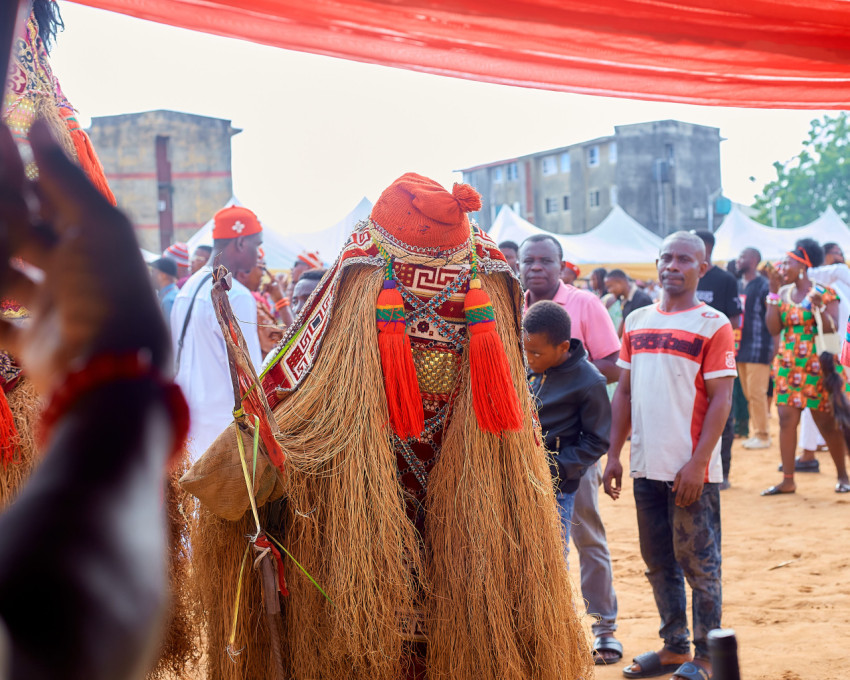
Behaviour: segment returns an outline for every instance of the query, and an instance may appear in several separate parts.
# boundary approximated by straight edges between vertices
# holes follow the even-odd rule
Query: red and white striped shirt
[[[706,381],[716,378],[737,376],[732,327],[725,315],[702,302],[699,306],[680,312],[663,313],[657,304],[635,310],[626,320],[618,365],[631,371],[631,406],[632,428],[630,468],[631,476],[661,481],[674,481],[677,473],[690,459],[700,437],[708,405],[708,396],[705,386]],[[723,478],[720,457],[720,442],[718,438],[706,471],[706,482],[721,482]]]

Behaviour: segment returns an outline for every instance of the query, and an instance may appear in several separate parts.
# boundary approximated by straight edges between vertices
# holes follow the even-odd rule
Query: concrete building
[[[510,159],[489,163],[462,170],[464,181],[475,187],[482,195],[482,209],[475,216],[481,226],[489,230],[500,207],[506,204],[525,219],[544,229],[557,233],[583,233],[598,225],[617,204],[644,226],[662,236],[681,229],[716,227],[720,221],[714,213],[714,204],[721,187],[719,129],[671,120],[616,126],[614,135]]]
[[[89,134],[105,169],[108,181],[121,209],[127,213],[133,222],[141,247],[159,253],[173,242],[186,240],[232,197],[231,137],[241,131],[232,127],[232,121],[172,111],[160,110],[147,112],[93,118]]]

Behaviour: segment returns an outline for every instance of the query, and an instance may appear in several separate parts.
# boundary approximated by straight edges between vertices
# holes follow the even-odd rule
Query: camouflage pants
[[[707,633],[721,625],[721,536],[719,484],[707,483],[699,500],[684,509],[676,506],[671,482],[635,478],[634,487],[641,553],[647,568],[645,573],[652,587],[661,619],[660,634],[666,648],[675,653],[688,653],[690,648],[686,606],[685,578],[692,589],[692,609],[695,655],[700,658],[708,658]]]

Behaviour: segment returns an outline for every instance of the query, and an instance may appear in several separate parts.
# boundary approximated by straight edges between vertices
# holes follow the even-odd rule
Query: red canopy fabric
[[[80,3],[180,27],[301,51],[487,82],[589,94],[712,105],[775,108],[850,108],[850,0],[515,0],[75,0]]]

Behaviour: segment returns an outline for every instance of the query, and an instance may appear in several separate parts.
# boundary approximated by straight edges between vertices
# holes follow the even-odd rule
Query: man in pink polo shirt
[[[604,305],[596,295],[565,283],[560,279],[565,266],[562,245],[553,235],[540,234],[529,237],[522,243],[519,254],[520,274],[524,286],[526,307],[541,300],[551,300],[561,305],[569,314],[572,324],[572,337],[581,340],[592,362],[610,383],[618,380],[620,370],[616,365],[620,344],[614,325]],[[617,604],[606,534],[599,514],[598,489],[601,482],[601,471],[597,463],[582,476],[575,498],[571,536],[579,555],[582,594],[587,603],[587,610],[595,619],[593,630],[597,664],[614,663],[622,658],[622,645],[615,637],[617,613]]]
[[[560,277],[565,266],[561,244],[553,235],[536,234],[523,241],[520,252],[520,269],[523,284],[526,290],[525,297],[526,307],[540,300],[551,300],[561,305],[571,317],[573,337],[582,341],[593,363],[607,379],[609,383],[618,381],[619,369],[616,364],[620,346],[616,330],[605,307],[597,296],[588,291],[581,290],[570,284],[564,284]]]

